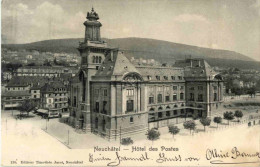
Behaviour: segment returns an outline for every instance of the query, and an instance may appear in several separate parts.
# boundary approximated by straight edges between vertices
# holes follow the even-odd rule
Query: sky
[[[1,30],[2,43],[28,43],[38,41],[51,39],[74,38],[84,38],[84,27],[83,23],[86,19],[87,12],[91,10],[92,6],[99,15],[102,24],[101,35],[105,38],[119,38],[132,37],[149,38],[203,47],[236,51],[256,60],[260,61],[260,0],[2,0],[1,7]]]

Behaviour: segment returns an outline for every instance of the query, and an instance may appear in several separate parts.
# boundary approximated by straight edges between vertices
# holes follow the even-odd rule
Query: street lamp
[[[46,132],[47,130],[47,118],[46,120]]]
[[[69,144],[69,129],[68,131],[68,146]]]

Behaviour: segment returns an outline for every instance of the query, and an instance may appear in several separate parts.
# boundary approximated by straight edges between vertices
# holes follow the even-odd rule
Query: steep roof
[[[136,67],[142,76],[144,80],[150,81],[163,82],[168,82],[166,81],[172,82],[183,81],[184,73],[184,72],[183,68],[179,68],[165,67],[147,66],[136,66]],[[181,80],[177,77],[181,76],[182,78]],[[159,81],[157,77],[160,77],[160,79]],[[174,79],[172,78],[173,76],[174,78]]]
[[[114,51],[114,52],[107,56],[94,77],[92,78],[95,80],[103,79],[108,80],[122,80],[124,75],[130,72],[134,72],[139,73],[139,72],[131,62],[124,56],[122,52],[118,51]]]
[[[205,60],[201,59],[199,60],[198,60],[199,62],[200,60],[199,65],[195,65],[195,66],[193,65],[189,67],[186,67],[185,70],[185,75],[186,79],[188,78],[205,79],[210,80],[214,79],[214,78],[218,73],[213,70],[213,69]]]
[[[6,91],[2,93],[2,97],[13,97],[24,96],[28,96],[32,95],[28,92],[30,91]]]
[[[7,87],[25,87],[30,85],[34,86],[38,86],[47,82],[48,82],[49,79],[47,77],[33,76],[16,76],[14,77],[8,82]]]
[[[62,88],[66,88],[66,86],[65,86],[60,82],[55,81],[55,82],[46,83],[41,89],[41,92],[53,92],[56,90],[54,89]]]

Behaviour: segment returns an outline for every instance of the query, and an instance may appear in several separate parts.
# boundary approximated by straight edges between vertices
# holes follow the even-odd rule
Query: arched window
[[[102,59],[101,55],[99,58],[99,63],[101,63]]]
[[[168,107],[167,105],[166,109],[170,109],[169,105]]]
[[[160,107],[159,106],[158,110],[162,110],[164,108]]]
[[[177,108],[178,107],[175,103],[174,107]]]
[[[154,108],[150,108],[149,112],[150,111],[154,111]]]
[[[106,131],[106,123],[105,119],[103,119],[102,124],[102,130],[105,131]]]
[[[96,118],[95,121],[95,128],[98,129],[98,118]]]

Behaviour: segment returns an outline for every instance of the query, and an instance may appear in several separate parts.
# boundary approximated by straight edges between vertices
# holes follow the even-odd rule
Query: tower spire
[[[99,20],[99,16],[98,15],[95,11],[93,5],[91,11],[87,13],[87,18],[86,16],[87,20],[84,22],[85,28],[86,26],[85,35],[85,41],[89,40],[92,41],[99,41],[101,40],[100,33],[100,27],[103,25],[97,20]]]

